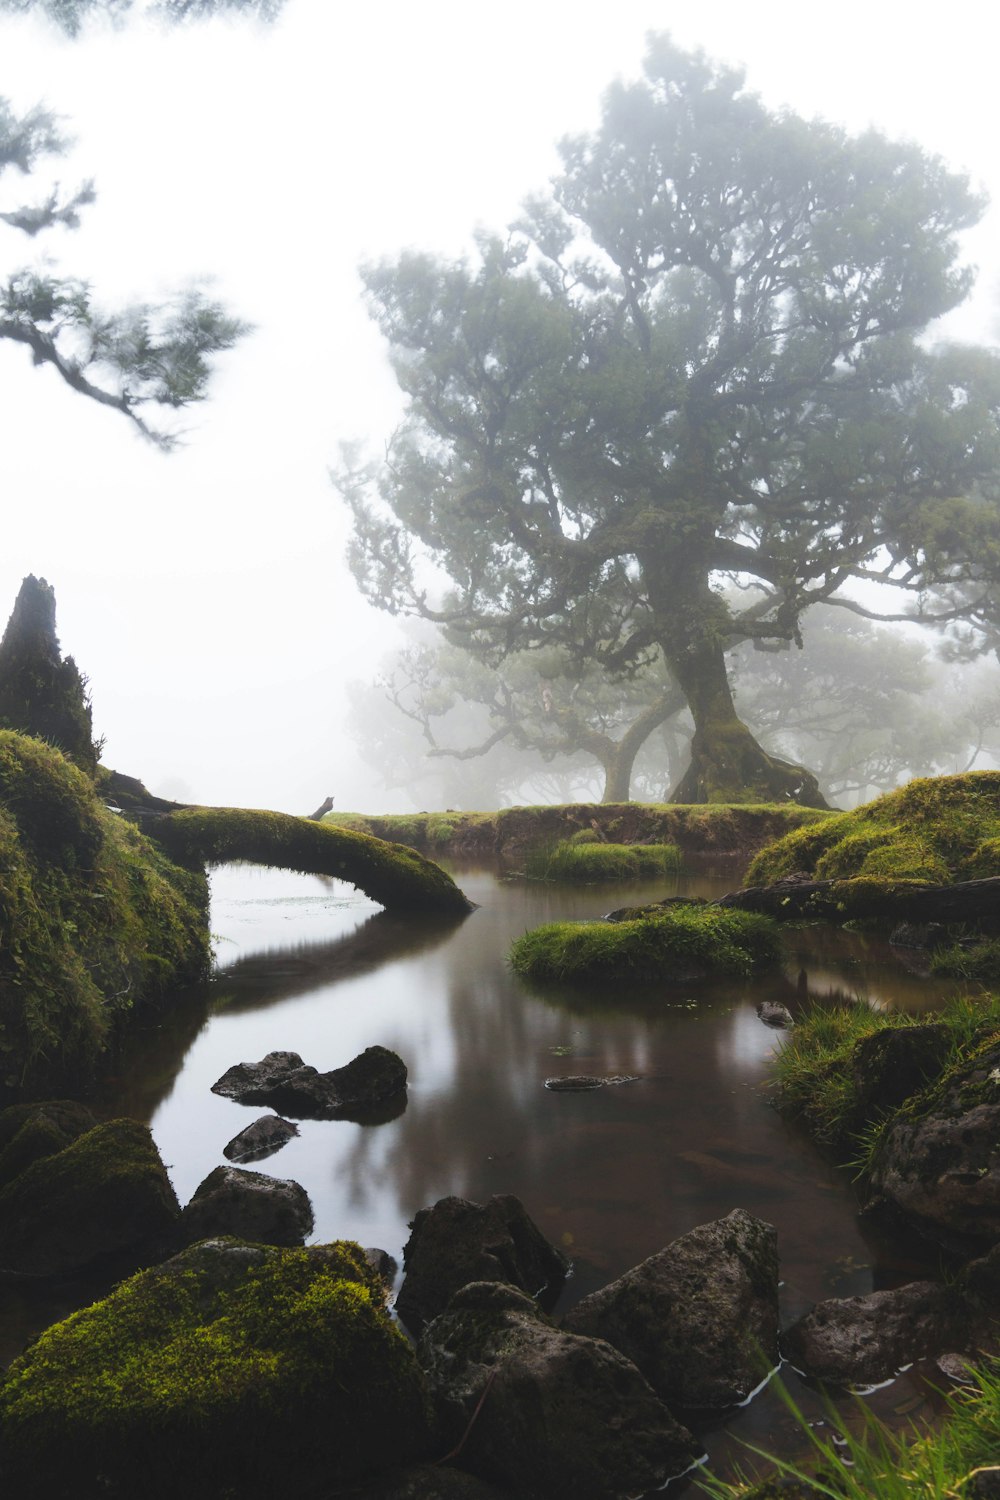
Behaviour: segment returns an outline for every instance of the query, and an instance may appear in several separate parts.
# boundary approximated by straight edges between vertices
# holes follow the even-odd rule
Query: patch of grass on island
[[[588,830],[583,830],[572,838],[535,852],[526,861],[526,872],[532,879],[580,883],[621,882],[677,874],[682,866],[681,851],[674,844],[622,844],[603,842]]]
[[[780,951],[778,927],[771,919],[752,913],[703,906],[670,908],[655,918],[620,922],[552,923],[527,932],[512,945],[509,962],[517,974],[536,980],[589,982],[617,978],[640,981],[681,980],[710,975],[747,976],[778,961]]]

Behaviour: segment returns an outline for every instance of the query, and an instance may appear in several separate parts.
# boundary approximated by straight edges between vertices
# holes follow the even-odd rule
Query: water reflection
[[[790,1318],[821,1297],[864,1292],[923,1274],[927,1266],[859,1222],[851,1182],[767,1104],[768,1061],[783,1039],[755,1014],[762,999],[778,1000],[795,1015],[819,997],[919,1009],[938,1003],[941,989],[902,970],[882,942],[814,927],[788,935],[785,967],[764,980],[681,987],[613,985],[586,992],[530,988],[511,973],[505,959],[511,940],[542,921],[593,916],[626,902],[651,901],[674,892],[713,894],[735,882],[708,876],[622,888],[573,890],[499,879],[490,870],[462,870],[459,883],[480,907],[460,922],[386,917],[354,891],[302,877],[232,868],[214,874],[212,919],[222,968],[206,990],[182,998],[159,1028],[136,1040],[102,1107],[148,1119],[182,1203],[222,1160],[223,1146],[261,1111],[214,1096],[209,1087],[228,1067],[278,1049],[293,1050],[322,1071],[340,1066],[373,1043],[398,1051],[410,1071],[408,1108],[388,1122],[302,1121],[296,1138],[257,1169],[302,1182],[313,1200],[318,1241],[346,1235],[399,1256],[415,1211],[450,1192],[481,1201],[496,1191],[518,1194],[546,1236],[569,1252],[575,1264],[557,1312],[690,1229],[741,1206],[778,1227],[786,1315]],[[559,1074],[641,1074],[639,1082],[582,1093],[546,1091],[544,1079]],[[739,1420],[749,1440],[764,1440],[784,1419],[757,1401]]]

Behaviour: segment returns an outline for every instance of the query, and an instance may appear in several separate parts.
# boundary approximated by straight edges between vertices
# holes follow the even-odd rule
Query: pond
[[[182,1204],[220,1161],[225,1143],[262,1112],[212,1095],[210,1085],[232,1064],[286,1048],[323,1071],[340,1066],[373,1043],[397,1051],[410,1069],[406,1108],[383,1124],[301,1121],[298,1137],[255,1169],[300,1181],[313,1199],[317,1242],[346,1236],[400,1257],[415,1211],[450,1193],[482,1202],[494,1193],[516,1193],[538,1225],[574,1262],[555,1314],[692,1228],[740,1206],[777,1226],[785,1322],[824,1296],[858,1294],[934,1272],[925,1249],[886,1239],[861,1223],[849,1173],[832,1167],[798,1129],[784,1121],[768,1103],[769,1061],[783,1037],[757,1018],[762,999],[780,999],[793,1013],[817,999],[920,1008],[936,1005],[941,988],[907,973],[880,940],[816,928],[787,933],[785,965],[766,979],[672,987],[616,984],[590,990],[532,990],[510,972],[505,958],[512,939],[543,921],[597,916],[614,906],[677,893],[716,895],[738,883],[733,874],[708,870],[640,885],[572,888],[503,879],[487,868],[453,870],[477,909],[463,921],[393,918],[342,883],[249,867],[226,867],[211,877],[218,975],[134,1040],[100,1101],[100,1113],[148,1119]],[[719,1471],[746,1441],[787,1450],[797,1441],[781,1401],[769,1390],[705,1434],[706,1448]],[[34,1293],[6,1288],[1,1352],[10,1358],[28,1333],[82,1298],[69,1287]],[[878,1397],[880,1412],[926,1415],[936,1398],[915,1372]],[[548,1091],[546,1078],[580,1073],[640,1075],[637,1082],[584,1093]],[[819,1419],[817,1400],[791,1375],[789,1383]]]

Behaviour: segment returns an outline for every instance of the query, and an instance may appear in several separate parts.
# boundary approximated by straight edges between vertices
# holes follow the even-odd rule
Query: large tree
[[[0,281],[0,340],[26,346],[35,365],[50,365],[73,390],[126,416],[142,435],[167,451],[178,441],[174,431],[149,413],[179,411],[205,398],[213,355],[232,347],[248,328],[221,304],[192,285],[167,303],[139,303],[112,310],[97,306],[86,281],[54,273],[46,266],[42,269],[28,266],[10,269]],[[47,160],[64,153],[69,141],[52,111],[39,107],[19,115],[0,97],[0,178],[14,174],[30,178]],[[77,229],[81,211],[96,199],[92,180],[65,195],[56,184],[23,202],[14,197],[0,207],[0,221],[32,240],[57,226]],[[103,15],[119,19],[133,11],[133,0],[0,0],[0,14],[39,11],[75,38],[86,20]],[[279,11],[281,0],[159,0],[145,9],[174,23],[232,11],[270,19]]]
[[[936,506],[981,487],[980,524],[997,531],[989,487],[997,471],[1000,364],[989,354],[923,348],[923,330],[967,295],[972,276],[958,264],[957,237],[982,211],[967,182],[915,147],[767,111],[735,72],[679,50],[664,37],[651,41],[643,80],[610,89],[597,132],[562,143],[562,171],[505,239],[482,237],[471,263],[408,253],[364,270],[371,309],[388,341],[408,411],[379,466],[345,465],[337,479],[357,518],[351,562],[364,591],[383,607],[433,618],[486,660],[554,644],[617,673],[638,668],[657,650],[686,696],[695,724],[690,768],[673,795],[686,802],[738,797],[821,801],[814,777],[765,753],[734,710],[724,652],[738,640],[797,641],[802,611],[869,576],[917,591],[966,587],[972,564],[963,540],[946,556],[934,543]],[[428,557],[450,580],[445,595],[433,595]],[[723,596],[735,582],[742,602]]]

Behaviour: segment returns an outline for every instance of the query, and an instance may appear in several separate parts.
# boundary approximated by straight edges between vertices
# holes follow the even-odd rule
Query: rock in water
[[[563,1321],[564,1329],[606,1340],[633,1361],[662,1400],[693,1408],[724,1408],[744,1400],[778,1362],[778,1278],[777,1237],[774,1228],[739,1208],[721,1219],[696,1228],[571,1309]]]
[[[447,1310],[428,1325],[418,1347],[418,1360],[427,1375],[445,1445],[456,1445],[468,1430],[461,1461],[478,1474],[507,1486],[524,1500],[620,1500],[658,1488],[696,1463],[702,1447],[675,1419],[631,1363],[606,1343],[557,1330],[530,1299],[509,1285],[472,1282],[455,1294]]]
[[[944,1244],[991,1245],[1000,1240],[1000,1156],[996,1147],[1000,1136],[1000,1044],[990,1038],[975,1055],[946,1073],[935,1086],[892,1116],[880,1135],[869,1172],[873,1191],[917,1223],[921,1229]]]
[[[289,1139],[298,1134],[297,1126],[274,1115],[268,1115],[260,1118],[240,1132],[222,1150],[228,1160],[239,1163],[264,1159],[279,1150]]]
[[[379,1045],[367,1049],[343,1067],[322,1074],[307,1064],[295,1052],[272,1052],[256,1064],[239,1064],[228,1070],[212,1087],[212,1091],[241,1103],[265,1105],[299,1118],[364,1118],[367,1113],[405,1095],[408,1070],[397,1054]]]
[[[212,1236],[230,1235],[256,1243],[283,1246],[301,1245],[313,1228],[313,1211],[308,1195],[300,1184],[232,1166],[219,1166],[201,1183],[182,1213],[179,1227],[182,1243],[189,1245]]]
[[[590,1091],[608,1086],[612,1086],[640,1081],[639,1075],[570,1075],[546,1078],[543,1085],[546,1089],[556,1092],[573,1092]]]
[[[958,1291],[930,1282],[913,1282],[898,1288],[845,1299],[829,1299],[817,1304],[782,1335],[782,1348],[789,1361],[804,1374],[828,1382],[848,1386],[876,1384],[888,1379],[914,1360],[963,1347],[969,1319]]]
[[[395,1308],[409,1329],[417,1333],[424,1323],[443,1311],[456,1291],[469,1282],[490,1281],[506,1282],[532,1297],[546,1287],[561,1285],[571,1265],[564,1255],[546,1240],[515,1195],[497,1195],[482,1206],[457,1197],[447,1197],[416,1214],[403,1256],[406,1275]]]

